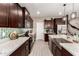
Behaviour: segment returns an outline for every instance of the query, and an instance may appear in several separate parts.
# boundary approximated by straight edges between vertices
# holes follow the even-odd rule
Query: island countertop
[[[69,36],[65,35],[49,35],[49,38],[63,38],[63,39],[68,41],[73,42],[73,39],[75,38],[69,37],[71,38],[66,38]]]
[[[70,53],[74,56],[79,56],[79,43],[60,43],[61,46]]]
[[[0,44],[0,55],[3,56],[9,56],[11,54],[17,49],[26,41],[31,37],[19,37],[19,38],[15,40],[11,40],[4,43]]]
[[[61,47],[62,47],[74,56],[79,56],[79,43],[73,42],[73,36],[72,38],[68,38],[68,40],[66,35],[49,35],[49,39],[50,37],[53,41],[53,38],[63,38],[63,39],[71,42],[73,43],[59,43]]]

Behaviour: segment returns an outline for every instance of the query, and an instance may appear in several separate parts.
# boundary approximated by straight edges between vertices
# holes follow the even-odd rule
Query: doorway
[[[42,21],[38,22],[36,24],[36,40],[40,40],[40,39],[44,40],[44,22]]]

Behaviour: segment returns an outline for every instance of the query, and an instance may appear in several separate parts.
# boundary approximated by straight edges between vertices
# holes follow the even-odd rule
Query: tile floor
[[[49,49],[48,42],[44,42],[43,40],[37,40],[34,44],[34,45],[30,54],[28,55],[31,56],[53,56],[53,55]]]

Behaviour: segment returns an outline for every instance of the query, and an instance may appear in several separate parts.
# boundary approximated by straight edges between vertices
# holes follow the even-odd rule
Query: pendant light
[[[63,22],[64,21],[66,21],[67,17],[65,15],[65,8],[66,4],[63,4],[64,10]]]
[[[72,4],[73,10],[71,14],[71,19],[75,19],[77,15],[77,12],[74,11],[74,3]]]

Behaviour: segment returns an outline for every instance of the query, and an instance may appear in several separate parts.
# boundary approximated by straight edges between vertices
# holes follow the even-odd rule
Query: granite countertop
[[[60,45],[70,53],[75,56],[79,56],[79,43],[60,43]]]
[[[3,56],[9,56],[10,55],[17,49],[26,41],[31,37],[19,37],[19,38],[15,40],[11,40],[4,43],[0,44],[0,55]]]
[[[79,43],[74,42],[73,39],[75,38],[72,37],[67,39],[67,36],[65,35],[49,35],[49,38],[63,38],[68,41],[73,42],[71,43],[59,43],[61,47],[63,47],[65,49],[70,53],[75,56],[79,56]]]
[[[70,42],[73,42],[73,38],[72,37],[68,38],[67,37],[69,36],[65,35],[49,35],[49,38],[62,38]]]
[[[67,36],[65,35],[49,35],[49,37],[54,38],[67,38]]]

